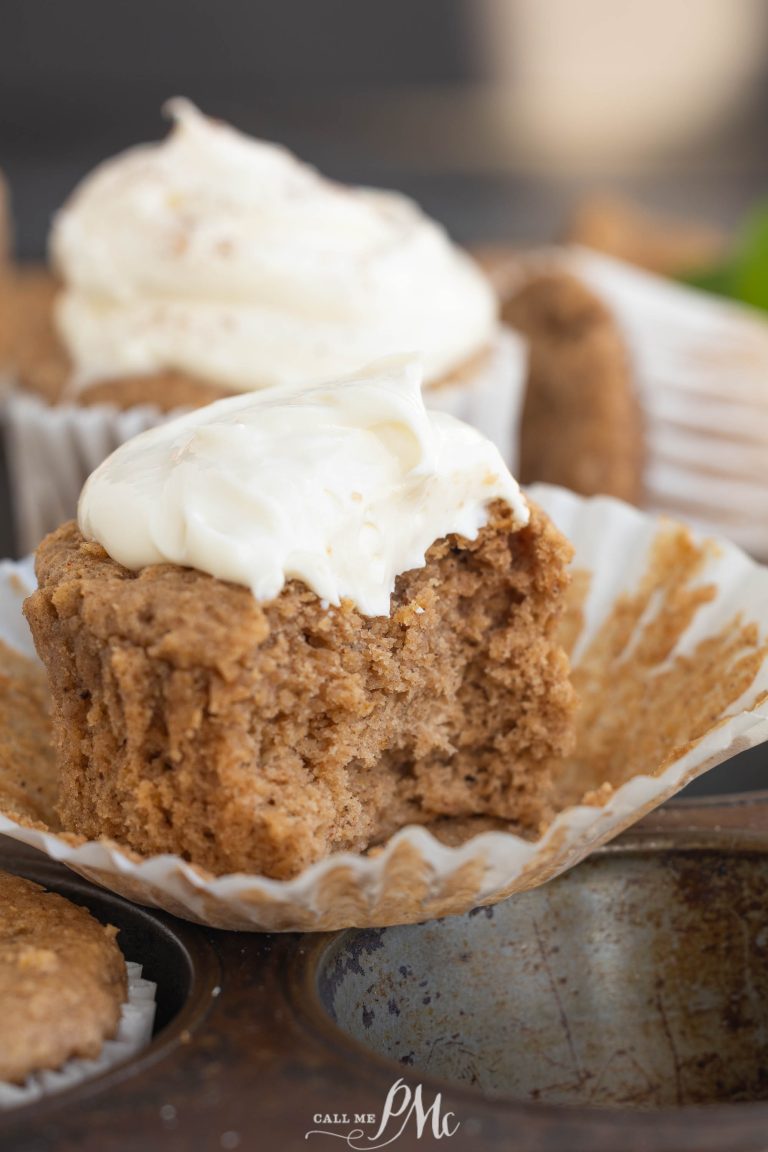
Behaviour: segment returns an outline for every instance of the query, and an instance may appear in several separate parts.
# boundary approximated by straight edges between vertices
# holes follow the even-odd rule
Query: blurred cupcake
[[[521,346],[500,330],[495,294],[482,273],[411,201],[390,192],[344,188],[325,179],[278,146],[250,139],[225,125],[207,119],[185,100],[169,105],[176,125],[166,141],[133,149],[99,166],[79,187],[55,219],[49,250],[61,290],[49,282],[21,301],[15,357],[18,386],[7,413],[20,545],[26,549],[74,510],[78,491],[88,472],[119,443],[173,410],[195,407],[227,395],[330,378],[357,370],[362,364],[407,347],[422,353],[429,404],[477,424],[509,457],[522,373]],[[29,457],[48,460],[47,474],[40,478]]]
[[[582,494],[617,494],[649,510],[675,515],[703,531],[725,536],[761,559],[768,559],[768,533],[762,512],[768,502],[768,320],[758,308],[674,281],[590,249],[574,245],[524,252],[500,249],[481,255],[502,299],[502,316],[528,339],[530,364],[521,429],[521,479],[566,484]],[[550,433],[554,427],[561,433],[555,443]]]
[[[647,456],[644,480],[646,507],[673,513],[706,530],[727,536],[760,558],[768,558],[768,531],[763,518],[768,496],[768,323],[759,311],[661,278],[591,251],[573,248],[566,255],[570,266],[613,312],[628,342],[647,428]]]

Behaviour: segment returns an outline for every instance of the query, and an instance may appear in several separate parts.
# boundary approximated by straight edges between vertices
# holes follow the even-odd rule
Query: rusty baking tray
[[[1,843],[0,864],[63,892],[121,929],[120,944],[158,984],[158,1021],[153,1042],[139,1057],[67,1092],[0,1116],[0,1148],[9,1152],[223,1149],[373,1148],[378,1144],[396,1149],[501,1150],[751,1152],[768,1147],[768,794],[674,803],[551,884],[496,907],[424,925],[314,937],[253,935],[208,931],[129,904],[33,853]]]

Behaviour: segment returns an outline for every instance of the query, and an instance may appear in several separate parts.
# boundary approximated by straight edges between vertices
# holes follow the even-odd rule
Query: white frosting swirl
[[[426,382],[439,380],[491,343],[497,327],[496,298],[482,273],[415,204],[398,194],[344,187],[326,180],[281,147],[249,138],[224,124],[207,119],[186,100],[169,103],[176,124],[165,142],[134,148],[102,164],[84,180],[54,220],[50,255],[65,284],[56,312],[60,333],[74,363],[75,387],[118,376],[177,370],[242,391],[292,383],[306,383],[349,373],[376,358],[411,349],[423,355]]]
[[[528,522],[528,507],[495,446],[475,430],[444,413],[428,411],[422,401],[420,364],[412,359],[394,358],[371,366],[363,375],[331,384],[273,390],[225,399],[141,434],[118,448],[89,478],[81,494],[78,519],[82,534],[99,542],[114,559],[134,571],[162,561],[189,567],[249,587],[262,602],[276,597],[286,581],[296,577],[331,605],[349,597],[365,615],[388,615],[397,574],[424,565],[426,552],[435,540],[454,532],[473,540],[487,520],[488,503],[499,498],[509,503],[520,526]]]

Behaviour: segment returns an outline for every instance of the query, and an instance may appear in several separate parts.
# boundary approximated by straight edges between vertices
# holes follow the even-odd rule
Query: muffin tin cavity
[[[768,1099],[768,862],[762,854],[698,848],[643,850],[630,844],[594,857],[574,871],[538,889],[463,916],[411,926],[342,933],[328,944],[319,961],[317,992],[324,1009],[347,1036],[413,1074],[474,1087],[487,1095],[550,1104],[649,1110],[709,1102]]]

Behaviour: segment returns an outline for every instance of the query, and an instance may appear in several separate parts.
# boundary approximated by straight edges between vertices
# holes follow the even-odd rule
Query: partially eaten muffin
[[[524,500],[495,447],[470,427],[424,407],[417,370],[400,360],[336,385],[226,399],[133,439],[96,470],[84,490],[78,519],[47,537],[37,553],[38,588],[24,608],[51,682],[60,768],[60,813],[64,827],[91,837],[108,836],[142,853],[175,852],[214,872],[249,871],[286,879],[336,850],[365,851],[404,825],[449,816],[493,814],[534,835],[553,811],[548,761],[572,747],[575,702],[566,657],[556,638],[571,548],[543,514]]]

